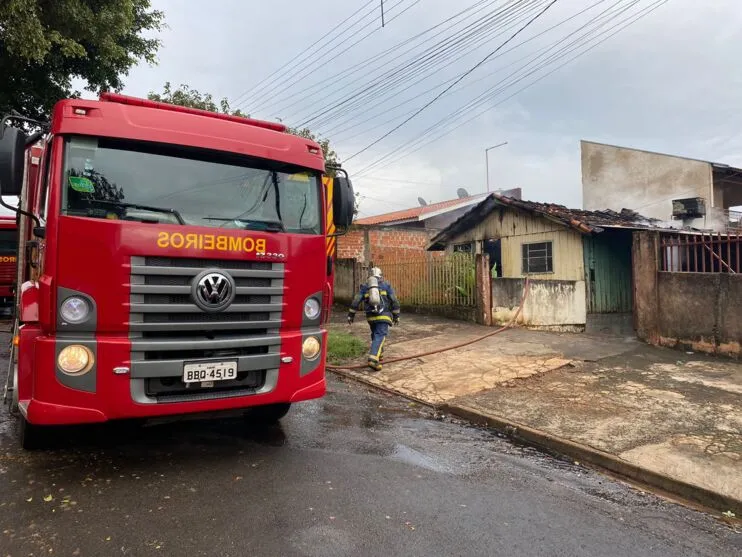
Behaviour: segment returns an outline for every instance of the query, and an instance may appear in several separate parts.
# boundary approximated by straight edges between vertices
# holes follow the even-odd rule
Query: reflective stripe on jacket
[[[365,310],[367,321],[371,322],[378,321],[383,321],[392,323],[394,316],[398,316],[400,312],[400,304],[392,287],[388,282],[381,280],[378,287],[380,296],[382,300],[384,308],[381,314],[376,313],[368,306],[369,288],[365,283],[361,285],[359,291],[355,296],[349,308],[349,313],[355,313],[360,309],[362,303]]]

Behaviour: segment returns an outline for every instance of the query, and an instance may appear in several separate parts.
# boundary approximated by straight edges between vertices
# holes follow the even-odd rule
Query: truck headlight
[[[61,350],[57,358],[57,363],[61,371],[70,375],[76,375],[84,373],[90,370],[94,362],[92,353],[89,349],[81,345],[70,345]]]
[[[321,309],[319,301],[315,298],[311,297],[305,301],[304,308],[304,313],[305,317],[311,320],[315,319],[319,316]]]
[[[303,341],[302,348],[302,354],[305,360],[315,360],[319,356],[321,349],[321,345],[319,341],[316,337],[311,336],[307,338]]]
[[[65,322],[75,325],[80,324],[86,321],[90,314],[90,308],[88,302],[80,297],[72,296],[63,301],[60,307],[60,315]]]

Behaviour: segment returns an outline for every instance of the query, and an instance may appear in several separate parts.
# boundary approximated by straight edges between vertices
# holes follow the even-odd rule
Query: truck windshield
[[[223,153],[206,152],[165,145],[87,137],[71,137],[66,139],[62,212],[66,215],[142,222],[316,234],[321,234],[321,191],[318,172],[274,162]]]

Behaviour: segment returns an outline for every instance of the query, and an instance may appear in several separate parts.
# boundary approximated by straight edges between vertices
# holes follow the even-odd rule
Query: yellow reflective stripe
[[[382,315],[383,316],[371,316],[367,317],[367,321],[372,322],[381,321],[385,321],[390,323],[393,321],[390,317]]]
[[[350,308],[352,309],[347,310],[349,311],[349,313],[355,314],[357,310]]]
[[[386,296],[388,294],[387,291],[382,290],[381,292],[380,290],[380,295]]]
[[[378,362],[379,361],[377,357],[371,354],[368,355],[368,359],[369,361]]]
[[[379,358],[380,358],[382,353],[385,340],[385,338],[383,338],[378,351],[377,352],[376,356]]]
[[[336,231],[334,223],[333,205],[334,183],[333,179],[326,175],[322,175],[322,182],[326,190],[326,232],[327,236],[326,241],[326,250],[328,256],[334,256],[336,249],[336,238],[329,236]]]

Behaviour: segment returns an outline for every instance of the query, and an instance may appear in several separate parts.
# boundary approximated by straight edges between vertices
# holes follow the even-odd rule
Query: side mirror
[[[22,131],[14,127],[6,126],[0,129],[1,134],[0,139],[0,194],[3,196],[19,196],[21,193],[23,178],[26,137]]]
[[[346,229],[350,227],[354,219],[355,200],[353,187],[348,177],[338,176],[334,176],[333,199],[333,210],[334,222],[337,227]]]

